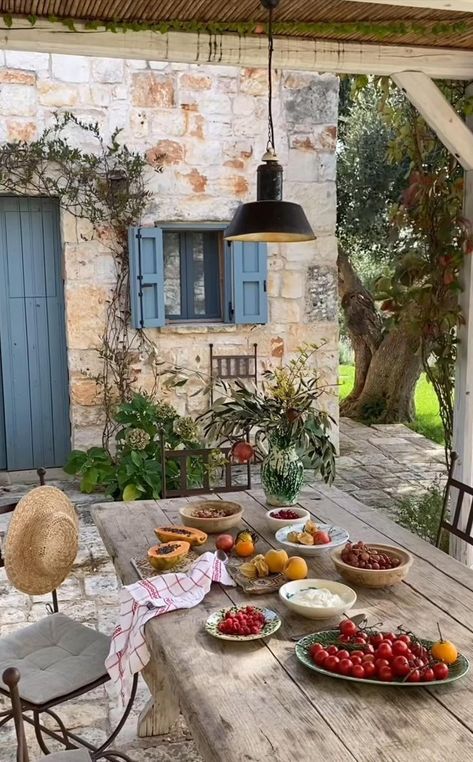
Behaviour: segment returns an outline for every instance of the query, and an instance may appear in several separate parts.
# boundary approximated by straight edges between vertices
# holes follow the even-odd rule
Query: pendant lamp
[[[313,231],[301,206],[295,203],[287,202],[282,200],[283,182],[283,169],[278,160],[275,149],[274,131],[272,111],[272,57],[274,48],[272,26],[273,12],[280,0],[261,0],[261,5],[269,11],[268,38],[268,141],[266,151],[262,158],[262,163],[257,169],[257,201],[243,204],[239,207],[224,234],[226,240],[266,242],[293,242],[306,241],[316,239]]]

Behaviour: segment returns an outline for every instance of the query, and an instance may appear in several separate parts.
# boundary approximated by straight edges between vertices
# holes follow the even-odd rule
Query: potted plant
[[[219,441],[233,442],[233,457],[243,462],[253,455],[253,451],[246,440],[250,429],[254,437],[255,449],[263,456],[261,478],[268,505],[287,506],[296,503],[304,478],[304,467],[310,467],[328,483],[333,481],[335,473],[335,450],[329,436],[331,425],[330,416],[318,407],[318,400],[325,390],[311,361],[317,348],[311,345],[300,348],[298,356],[286,365],[264,372],[260,387],[238,379],[230,385],[224,382],[219,382],[224,395],[216,399],[212,407],[203,417],[205,433]]]

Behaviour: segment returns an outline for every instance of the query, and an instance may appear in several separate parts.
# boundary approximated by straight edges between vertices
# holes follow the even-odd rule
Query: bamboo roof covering
[[[347,0],[282,0],[275,13],[275,34],[287,37],[397,45],[422,46],[463,49],[473,49],[473,14],[391,5],[354,2]],[[147,25],[183,22],[182,31],[196,31],[196,25],[219,24],[219,31],[251,33],[265,30],[247,27],[249,23],[265,23],[267,16],[257,0],[0,0],[0,16],[7,14],[18,17],[56,18],[66,20],[111,22],[131,24],[141,23]],[[22,23],[21,18],[15,18],[14,23]]]

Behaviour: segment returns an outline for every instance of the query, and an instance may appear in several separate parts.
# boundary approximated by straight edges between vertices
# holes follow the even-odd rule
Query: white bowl
[[[293,524],[289,526],[283,527],[276,532],[275,537],[276,541],[283,546],[287,551],[292,550],[297,556],[316,556],[322,551],[332,550],[341,545],[345,545],[349,539],[349,533],[343,528],[327,524],[320,524],[316,522],[319,530],[327,532],[331,538],[331,542],[325,544],[315,545],[306,545],[292,542],[288,540],[288,535],[291,531],[302,532],[305,524]]]
[[[285,584],[279,589],[279,596],[285,605],[294,612],[308,619],[327,619],[339,616],[353,607],[357,599],[355,591],[343,584],[332,580],[322,579],[303,579],[305,580],[292,581]],[[323,607],[314,605],[308,606],[292,600],[290,596],[301,590],[312,587],[328,589],[331,593],[339,595],[343,600],[343,604],[339,606],[327,607]]]
[[[277,508],[275,507],[268,511],[266,515],[266,519],[269,526],[273,531],[277,531],[280,528],[300,523],[302,520],[304,523],[311,517],[308,511],[302,508],[297,507],[281,508],[282,507]],[[282,519],[274,518],[273,514],[283,510],[291,510],[298,514],[298,517],[294,519]]]

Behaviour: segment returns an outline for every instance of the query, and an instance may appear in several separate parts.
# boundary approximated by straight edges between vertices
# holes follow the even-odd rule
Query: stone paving
[[[350,420],[341,420],[341,454],[338,460],[337,486],[368,504],[388,511],[402,495],[420,493],[445,472],[442,448],[402,425],[367,427]],[[90,507],[97,499],[97,495],[87,496],[79,493],[73,481],[47,481],[66,491],[76,505],[80,520],[80,550],[71,575],[58,591],[61,611],[91,627],[110,634],[117,620],[118,584],[114,569],[91,518]],[[137,762],[169,762],[199,762],[200,757],[183,721],[176,735],[157,740],[136,739],[136,717],[149,695],[145,683],[141,682],[133,713],[116,741],[115,747],[127,752]],[[71,702],[62,708],[61,714],[67,725],[94,742],[98,742],[117,719],[115,699],[109,698],[104,687]],[[0,637],[11,633],[44,616],[48,597],[31,598],[15,591],[8,583],[4,570],[0,568]],[[0,728],[1,762],[13,762],[17,759],[13,728]],[[33,485],[16,485],[0,490],[0,496],[21,496]],[[39,753],[31,729],[26,728],[32,760],[38,759]],[[8,522],[8,516],[0,516],[0,533],[4,532]]]

